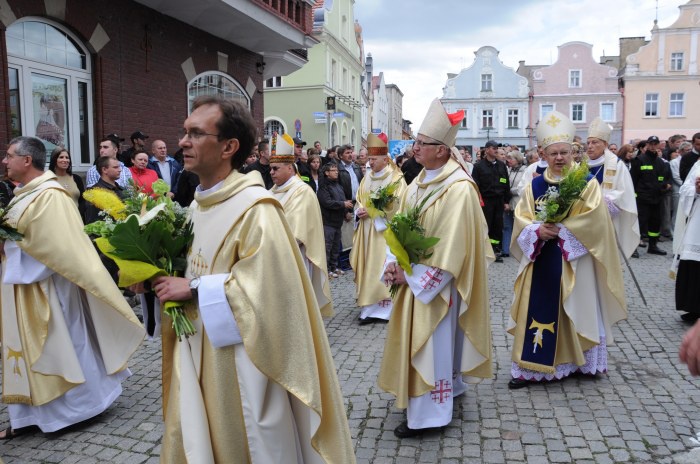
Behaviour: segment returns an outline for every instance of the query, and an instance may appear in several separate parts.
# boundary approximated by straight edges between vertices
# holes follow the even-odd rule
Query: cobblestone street
[[[392,432],[405,415],[392,407],[393,397],[378,389],[376,382],[383,351],[385,324],[358,326],[351,271],[332,282],[336,315],[326,323],[359,463],[564,463],[568,462],[593,463],[632,462],[651,463],[700,462],[700,449],[694,452],[692,440],[700,430],[700,380],[693,380],[678,359],[678,345],[688,327],[674,310],[673,283],[667,276],[670,258],[648,255],[640,248],[641,259],[630,260],[649,305],[645,307],[626,268],[625,279],[629,317],[614,328],[617,345],[610,347],[608,376],[578,377],[513,391],[509,390],[511,337],[505,332],[517,265],[512,257],[491,265],[489,269],[495,378],[475,385],[455,403],[454,421],[441,433],[432,433],[419,438],[398,440]],[[124,393],[109,410],[93,420],[49,436],[38,432],[0,442],[0,455],[6,463],[52,462],[69,463],[111,462],[116,463],[158,463],[162,433],[160,374],[160,340],[145,341],[131,362],[132,377],[124,384]],[[8,425],[6,406],[0,412],[3,427]],[[670,241],[660,245],[670,252]]]

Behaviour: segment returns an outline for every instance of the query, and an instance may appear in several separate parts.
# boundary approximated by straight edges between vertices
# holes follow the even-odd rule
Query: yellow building
[[[683,134],[689,137],[700,130],[700,107],[697,103],[700,99],[700,77],[698,66],[700,59],[700,0],[691,0],[679,7],[680,13],[678,18],[670,27],[661,28],[655,23],[649,43],[627,57],[623,73],[624,85],[624,118],[623,141],[628,142],[635,139],[644,139],[653,134],[664,140],[675,134]]]

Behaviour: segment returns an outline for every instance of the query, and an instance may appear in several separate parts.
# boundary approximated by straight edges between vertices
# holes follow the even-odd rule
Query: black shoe
[[[501,255],[496,255],[495,262],[498,263],[503,263],[503,259],[502,259]]]
[[[700,314],[692,313],[685,313],[680,316],[683,321],[687,322],[694,323],[700,318]]]
[[[509,381],[508,386],[509,389],[520,389],[528,386],[531,382],[531,381],[523,379],[518,378],[514,378]]]
[[[649,254],[651,254],[663,256],[667,255],[667,252],[653,245],[650,245],[647,252]]]
[[[631,257],[634,258],[640,258],[640,256],[637,250],[636,250],[632,253]]]
[[[510,256],[509,253],[503,253],[502,252],[501,257],[508,257]]]
[[[645,242],[641,241],[638,246],[642,248],[646,248],[647,246],[647,244]]]
[[[398,438],[408,438],[418,436],[423,434],[424,432],[441,430],[443,427],[426,428],[422,429],[413,429],[409,428],[406,421],[405,421],[395,428],[394,433]]]

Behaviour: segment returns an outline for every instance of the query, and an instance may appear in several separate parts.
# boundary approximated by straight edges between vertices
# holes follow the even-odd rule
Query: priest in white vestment
[[[9,177],[19,183],[5,221],[24,235],[20,241],[6,241],[3,245],[1,300],[3,400],[8,406],[11,427],[2,432],[0,439],[10,437],[23,427],[38,426],[43,432],[53,432],[93,417],[105,411],[122,393],[121,382],[130,375],[126,363],[144,338],[144,330],[101,262],[94,247],[83,230],[83,223],[74,202],[52,172],[45,172],[45,147],[38,138],[18,137],[11,141],[3,162]]]
[[[402,198],[399,213],[404,213],[429,197],[422,209],[419,221],[425,232],[425,237],[439,237],[440,241],[433,247],[432,256],[419,263],[410,263],[411,275],[406,272],[388,252],[383,278],[387,285],[399,285],[387,331],[384,355],[378,381],[381,388],[395,395],[395,406],[407,410],[407,419],[394,430],[395,435],[402,438],[418,435],[428,429],[447,426],[452,420],[454,399],[466,391],[465,378],[490,378],[492,374],[492,357],[487,264],[495,258],[488,238],[486,222],[481,210],[477,188],[467,173],[461,157],[452,154],[459,122],[463,119],[463,112],[448,114],[436,98],[431,104],[413,147],[415,160],[425,167],[409,186]]]
[[[250,463],[353,463],[355,459],[343,402],[330,348],[314,291],[297,244],[278,201],[265,189],[261,176],[239,174],[238,170],[252,149],[257,129],[249,110],[239,102],[215,96],[202,96],[194,101],[193,111],[184,123],[185,135],[180,141],[186,170],[198,174],[200,181],[191,210],[194,238],[187,260],[186,277],[158,277],[152,286],[161,301],[185,301],[185,311],[196,329],[195,335],[178,340],[172,329],[163,324],[163,401],[165,428],[160,462],[167,464]]]
[[[640,235],[634,186],[629,171],[622,161],[614,154],[608,148],[612,127],[598,117],[590,123],[587,142],[588,165],[591,173],[601,185],[603,197],[613,222],[620,251],[628,258],[634,254],[640,241]]]
[[[387,135],[382,133],[378,135],[369,134],[367,139],[368,161],[370,166],[362,180],[358,189],[355,228],[350,256],[350,263],[355,275],[357,303],[361,310],[358,323],[362,325],[374,322],[385,322],[389,320],[393,306],[388,289],[380,279],[384,267],[386,243],[383,233],[386,229],[386,225],[398,209],[401,197],[406,188],[402,172],[388,157]],[[378,195],[380,189],[392,188],[394,200],[383,206],[384,210],[377,210],[370,201],[372,195]]]
[[[274,184],[271,192],[284,208],[285,216],[301,252],[307,272],[311,280],[322,316],[327,317],[333,316],[333,308],[326,262],[325,241],[320,207],[318,199],[313,189],[298,176],[296,169],[294,151],[294,140],[287,134],[274,134],[270,144],[271,153],[269,161],[271,176]]]

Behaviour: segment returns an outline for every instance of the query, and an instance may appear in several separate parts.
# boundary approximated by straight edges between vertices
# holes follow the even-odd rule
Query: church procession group
[[[355,458],[343,400],[323,320],[333,315],[322,219],[317,194],[297,175],[293,139],[276,134],[271,141],[270,166],[275,185],[268,191],[259,173],[239,173],[256,140],[255,122],[244,105],[217,97],[199,97],[185,122],[181,143],[185,169],[199,175],[200,183],[189,211],[193,235],[184,276],[159,276],[148,283],[161,302],[182,302],[195,332],[179,339],[170,324],[162,324],[164,434],[160,462],[352,463]],[[395,396],[395,407],[406,410],[406,418],[393,432],[402,439],[446,426],[452,421],[453,403],[473,382],[494,376],[487,270],[495,258],[483,209],[484,199],[454,144],[462,114],[448,114],[438,99],[431,103],[413,146],[414,159],[424,168],[408,186],[389,155],[384,134],[368,136],[369,169],[359,184],[353,220],[355,228],[350,262],[354,270],[359,317],[388,320],[378,386]],[[122,392],[121,383],[131,375],[127,363],[145,337],[144,329],[123,297],[86,233],[76,206],[50,170],[44,173],[45,147],[37,138],[19,137],[10,141],[3,161],[9,177],[20,184],[2,222],[23,234],[20,240],[4,240],[1,295],[2,365],[2,401],[8,405],[10,426],[0,433],[0,440],[39,430],[52,432],[92,418],[109,408]],[[510,252],[519,262],[508,330],[513,337],[510,389],[577,375],[597,376],[608,371],[607,345],[614,342],[611,327],[627,315],[621,264],[641,243],[635,196],[629,169],[607,148],[579,164],[573,160],[574,125],[565,115],[553,111],[537,128],[537,141],[547,167],[529,176],[516,208]],[[677,247],[681,264],[700,261],[694,200],[700,191],[700,169],[696,164],[679,193],[686,238]],[[693,329],[684,341],[680,356],[697,375],[699,336]],[[592,123],[588,139],[608,144],[611,128],[600,120]]]

